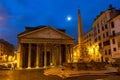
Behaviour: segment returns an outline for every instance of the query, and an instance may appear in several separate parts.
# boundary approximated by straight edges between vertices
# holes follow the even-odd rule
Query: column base
[[[31,67],[27,67],[27,69],[31,69]]]
[[[37,69],[41,67],[37,66],[36,66]]]
[[[47,68],[47,66],[44,66],[44,68]]]

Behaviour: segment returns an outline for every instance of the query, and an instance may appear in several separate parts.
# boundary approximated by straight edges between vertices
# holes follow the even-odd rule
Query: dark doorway
[[[44,67],[44,53],[43,51],[40,55],[40,67]]]
[[[32,44],[31,47],[31,67],[36,67],[36,44]]]
[[[61,45],[61,52],[62,60],[62,64],[66,62],[66,52],[65,45]]]
[[[28,66],[28,44],[24,44],[26,43],[22,44],[22,49],[21,47],[22,51],[22,68],[27,68]]]
[[[50,64],[50,53],[51,52],[47,51],[46,57],[47,61],[46,59],[47,63],[47,66],[51,65]]]

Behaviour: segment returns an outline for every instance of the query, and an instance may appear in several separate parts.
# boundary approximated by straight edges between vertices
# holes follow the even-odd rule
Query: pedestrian
[[[11,69],[14,70],[15,68],[15,66],[13,62],[11,65]]]
[[[63,78],[65,78],[64,73],[64,69],[63,67],[61,71],[62,77]]]

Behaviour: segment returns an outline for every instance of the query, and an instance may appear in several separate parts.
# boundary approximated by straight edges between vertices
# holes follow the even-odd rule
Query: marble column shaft
[[[28,68],[31,68],[31,44],[29,42],[28,51]]]

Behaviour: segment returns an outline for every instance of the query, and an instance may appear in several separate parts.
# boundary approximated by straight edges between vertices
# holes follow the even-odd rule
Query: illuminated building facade
[[[83,35],[82,34],[82,27],[80,14],[78,11],[78,42],[73,48],[73,62],[77,62],[84,61],[88,62],[92,60],[96,62],[113,62],[117,59],[120,59],[120,10],[118,10],[112,7],[112,5],[110,5],[108,10],[105,11],[100,13],[99,17],[98,15],[97,17],[94,21],[92,27],[92,29],[88,31],[88,32]]]
[[[13,61],[14,55],[14,46],[6,41],[2,39],[0,39],[0,63],[11,61]]]
[[[74,43],[74,39],[71,37],[65,34],[65,30],[55,29],[49,26],[39,26],[37,27],[32,28],[30,27],[26,27],[26,30],[18,35],[18,44],[17,61],[17,67],[20,68],[27,68],[25,69],[34,68],[45,68],[55,66],[60,66],[64,64],[64,63],[68,63],[71,62],[72,54],[73,50],[72,52],[72,47]]]
[[[87,63],[88,62],[89,62],[93,60],[94,61],[98,62],[100,59],[101,58],[98,52],[98,48],[95,46],[94,42],[94,38],[93,33],[94,35],[92,28],[91,30],[84,34],[83,38],[83,42],[85,46],[87,52],[89,56],[88,57]]]
[[[115,59],[120,58],[120,10],[118,10],[112,7],[112,5],[110,5],[108,10],[107,10],[103,12],[100,12],[102,13],[98,16],[97,17],[94,21],[92,27],[93,34],[91,39],[93,39],[92,46],[94,46],[96,50],[96,45],[97,47],[98,45],[98,50],[101,55],[101,57],[100,61],[105,62],[113,62]],[[88,38],[90,38],[89,36]]]

